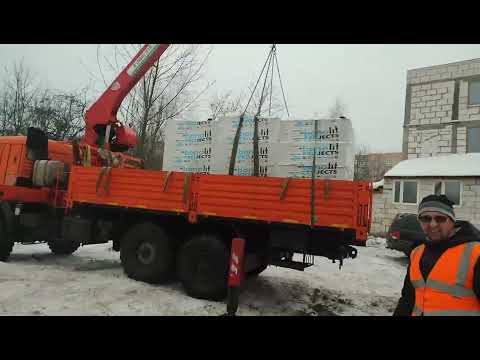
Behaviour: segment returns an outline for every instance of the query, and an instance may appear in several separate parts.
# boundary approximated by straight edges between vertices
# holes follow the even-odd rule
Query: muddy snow
[[[84,246],[71,256],[64,257],[52,255],[46,244],[25,245],[15,244],[9,263],[0,263],[0,315],[203,315],[220,315],[226,312],[225,303],[194,299],[187,296],[178,282],[159,285],[151,285],[129,279],[124,275],[117,252],[112,251],[109,244]],[[270,316],[293,315],[351,316],[360,315],[388,316],[392,314],[401,291],[408,260],[402,253],[385,248],[385,240],[380,238],[370,238],[366,247],[358,247],[358,258],[346,260],[341,269],[326,258],[315,257],[315,265],[302,272],[283,268],[270,267],[259,276],[246,282],[240,297],[239,315],[253,315]]]

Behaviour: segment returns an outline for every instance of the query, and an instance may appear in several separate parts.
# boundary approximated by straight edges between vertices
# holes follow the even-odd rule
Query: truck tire
[[[217,301],[223,300],[226,296],[227,292],[227,282],[229,257],[228,250],[226,246],[219,236],[212,234],[204,234],[195,236],[184,245],[180,252],[178,261],[177,274],[184,287],[187,294],[195,298]]]
[[[66,241],[60,238],[58,238],[54,240],[48,241],[48,245],[51,251],[56,255],[69,255],[73,253],[79,248],[80,244],[79,242],[70,241]]]
[[[11,238],[8,234],[7,229],[4,223],[3,219],[0,219],[0,261],[5,262],[7,261],[10,255],[13,248],[14,243]]]
[[[120,252],[120,258],[125,274],[132,279],[149,283],[156,283],[168,281],[172,278],[175,272],[175,244],[173,240],[169,238],[163,229],[151,223],[142,223],[132,227],[121,239]]]

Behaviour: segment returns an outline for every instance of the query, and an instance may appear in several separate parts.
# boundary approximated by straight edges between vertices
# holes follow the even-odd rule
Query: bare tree
[[[278,89],[274,88],[272,83],[266,85],[262,95],[262,89],[257,88],[247,109],[246,113],[253,116],[257,113],[260,103],[261,104],[260,117],[275,116],[279,115],[285,108],[283,101],[279,95]],[[250,97],[254,89],[253,83],[250,83],[248,87],[248,93]]]
[[[10,98],[8,92],[4,89],[3,88],[0,94],[0,134],[3,135],[10,135],[9,125],[10,117]]]
[[[0,127],[2,135],[16,135],[25,133],[31,119],[29,110],[38,91],[32,73],[24,65],[23,60],[16,63],[10,68],[4,68],[4,76],[0,98],[1,105],[0,112]]]
[[[369,146],[364,144],[359,147],[355,154],[354,167],[354,180],[370,180],[369,159]]]
[[[243,93],[237,96],[233,96],[232,91],[228,91],[224,93],[217,93],[209,100],[210,118],[214,120],[224,116],[229,113],[239,113],[243,111],[243,106],[244,98]]]
[[[138,135],[138,142],[133,154],[147,161],[162,145],[162,130],[166,121],[177,118],[195,105],[199,98],[212,84],[208,83],[200,89],[196,89],[202,77],[205,64],[211,52],[211,48],[207,49],[200,45],[171,45],[157,62],[131,91],[124,101],[119,111],[119,116],[125,123],[134,127]],[[141,44],[114,46],[113,51],[114,55],[112,61],[108,57],[104,57],[106,65],[101,64],[99,55],[98,65],[102,78],[105,69],[118,73],[122,67],[129,62],[134,55],[141,48]],[[109,85],[105,80],[105,86]],[[100,47],[97,52],[100,54]]]
[[[380,154],[371,154],[369,157],[369,166],[370,180],[373,181],[378,181],[382,179],[384,175],[387,170],[387,166],[386,166],[384,157]]]
[[[20,61],[9,68],[5,68],[5,75],[2,82],[0,97],[0,134],[5,135],[26,135],[28,127],[34,126],[43,130],[50,139],[65,140],[76,138],[84,130],[84,113],[88,102],[85,89],[70,92],[57,90],[43,89],[36,85],[35,79],[30,70]]]
[[[361,145],[357,151],[355,155],[354,172],[354,176],[355,180],[378,181],[382,179],[384,175],[388,168],[385,162],[385,158],[383,154],[379,153],[371,153],[367,145]]]
[[[240,114],[245,111],[248,115],[253,116],[257,114],[260,101],[262,104],[260,111],[260,117],[278,116],[285,108],[284,104],[275,88],[270,84],[266,86],[262,97],[261,89],[256,89],[249,104],[247,109],[245,109],[247,103],[251,96],[254,89],[254,84],[252,81],[248,86],[247,97],[244,92],[243,92],[236,96],[235,96],[231,90],[221,93],[217,93],[212,96],[209,101],[210,117],[214,120],[226,115],[228,113],[236,113]]]
[[[335,102],[329,110],[328,115],[329,118],[337,118],[341,116],[347,116],[347,105],[338,97],[336,97]]]
[[[86,94],[88,90],[85,88],[78,91],[68,92],[56,92],[49,90],[45,90],[38,95],[31,108],[32,117],[31,121],[31,125],[43,129],[50,139],[61,140],[72,140],[79,137],[85,128],[84,115],[88,102]]]

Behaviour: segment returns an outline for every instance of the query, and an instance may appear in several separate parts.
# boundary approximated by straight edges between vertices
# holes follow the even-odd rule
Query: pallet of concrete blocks
[[[228,174],[230,165],[230,160],[234,141],[240,120],[240,115],[233,115],[223,117],[213,123],[215,136],[213,143],[211,173],[216,174]],[[270,176],[272,167],[271,157],[273,153],[274,144],[278,141],[280,120],[279,118],[259,118],[258,123],[258,132],[259,176]],[[252,176],[254,173],[253,148],[254,128],[254,117],[246,114],[243,121],[238,144],[233,175]]]
[[[238,127],[240,120],[240,115],[223,116],[214,122],[215,133],[216,135],[215,142],[223,146],[232,146]],[[258,119],[258,140],[268,143],[276,142],[279,140],[280,118],[271,118],[263,117]],[[254,117],[250,115],[245,115],[243,121],[239,141],[239,145],[253,144],[254,130]]]
[[[279,131],[280,135],[279,142],[304,142],[311,143],[315,141],[315,121],[317,124],[317,134],[316,138],[317,142],[324,141],[341,141],[353,142],[353,130],[351,120],[347,118],[321,119],[290,119],[282,119],[280,123],[280,127]]]
[[[274,165],[271,172],[271,176],[283,177],[310,178],[314,174],[315,178],[334,179],[353,179],[354,161],[354,153],[353,130],[350,120],[345,118],[337,118],[335,119],[309,119],[305,120],[295,119],[289,119],[280,121],[279,140],[275,146],[272,162]],[[313,160],[315,152],[315,173],[313,173]]]
[[[213,137],[213,129],[211,121],[199,121],[173,120],[168,121],[164,129],[165,139],[163,170],[168,171],[178,171],[196,173],[209,173],[211,164]]]
[[[236,159],[234,169],[234,175],[249,176],[253,176],[254,172],[253,147],[253,141],[252,143],[239,145],[237,149]],[[232,149],[232,146],[225,146],[225,144],[215,144],[213,151],[211,171],[212,174],[228,174],[230,166],[230,161]],[[273,144],[262,141],[259,144],[258,154],[259,164],[259,176],[270,176],[272,167],[271,158],[273,150]]]
[[[282,164],[278,164],[272,167],[270,176],[280,177],[285,178],[289,177],[294,178],[312,178],[313,175],[317,179],[328,179],[349,180],[353,180],[353,169],[349,167],[339,165],[337,161],[332,161],[324,163],[315,164],[315,174],[313,174],[313,165],[308,165]]]
[[[259,176],[266,176],[308,178],[312,176],[313,157],[315,152],[315,178],[353,179],[354,158],[352,125],[349,119],[313,119],[306,120],[270,118],[260,118],[258,124],[258,132]],[[169,121],[165,129],[164,170],[219,174],[228,174],[233,145],[241,115],[224,116],[216,121],[197,122],[193,121]],[[254,172],[253,149],[254,117],[246,115],[241,129],[233,174],[243,176],[252,176]],[[317,126],[315,133],[315,122]]]

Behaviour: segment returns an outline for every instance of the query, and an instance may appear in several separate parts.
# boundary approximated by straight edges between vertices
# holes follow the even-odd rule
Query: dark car
[[[408,257],[411,251],[417,246],[425,242],[426,240],[425,236],[418,221],[416,214],[405,213],[401,213],[396,215],[392,222],[388,231],[386,240],[387,244],[386,247],[404,252]]]

